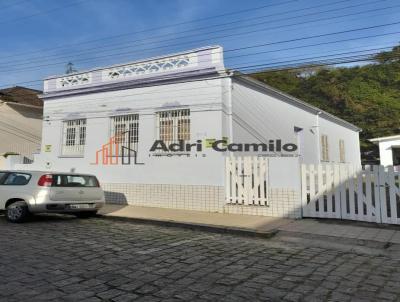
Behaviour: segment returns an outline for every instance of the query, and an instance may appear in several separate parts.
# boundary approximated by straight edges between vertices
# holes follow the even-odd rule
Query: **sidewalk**
[[[291,232],[322,236],[327,236],[359,240],[363,240],[396,243],[400,244],[400,226],[392,226],[388,227],[383,225],[336,220],[308,219],[301,219],[297,220],[271,217],[243,215],[213,213],[196,211],[143,207],[123,205],[114,205],[108,204],[98,213],[106,217],[114,217],[132,219],[137,221],[164,224],[168,224],[196,228],[207,228],[216,231],[235,233],[243,233],[266,237],[270,237],[278,231]]]
[[[270,237],[280,228],[293,222],[293,220],[279,218],[259,216],[228,214],[214,213],[197,211],[169,209],[150,207],[144,207],[124,205],[118,205],[106,204],[99,213],[104,216],[109,217],[127,218],[143,222],[150,222],[196,228],[205,228],[216,231],[234,233],[243,233],[257,235],[265,237]]]

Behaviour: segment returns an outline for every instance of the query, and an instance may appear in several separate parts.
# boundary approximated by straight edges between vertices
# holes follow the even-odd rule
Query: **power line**
[[[233,12],[207,17],[173,24],[156,27],[139,31],[136,31],[123,34],[115,35],[107,37],[72,44],[66,44],[59,46],[50,48],[42,49],[32,53],[40,53],[51,50],[60,49],[73,46],[79,46],[79,45],[92,43],[116,38],[130,35],[135,34],[145,33],[151,31],[174,27],[213,19],[222,17],[235,15],[243,13],[252,11],[261,10],[265,8],[271,7],[271,5],[265,5],[261,6],[248,9],[235,11]],[[22,52],[24,53],[9,55],[11,56],[1,56],[4,58],[8,58],[28,54],[33,52]],[[297,2],[300,0],[292,0],[288,1],[275,4],[276,6],[284,5],[290,3]]]
[[[359,56],[344,56],[323,61],[322,60],[318,61],[313,60],[311,61],[301,62],[307,64],[308,67],[311,64],[315,65],[318,64],[320,65],[337,64],[360,61],[372,60],[373,56],[380,52],[376,52],[374,53],[366,54]],[[283,66],[287,66],[291,68],[297,66],[288,66],[288,64],[292,63],[298,63],[299,59],[295,61],[290,61],[276,62],[268,64],[253,65],[249,65],[240,67],[240,69],[245,70],[253,70],[257,68],[266,68],[270,66],[273,68],[278,68]],[[153,92],[150,92],[143,93],[130,93],[123,95],[119,95],[118,98],[133,97],[148,95],[161,94],[165,93],[163,91],[159,91]],[[109,100],[109,97],[104,97],[100,98],[87,98],[79,103],[85,102],[102,101]],[[187,90],[191,91],[193,89],[191,88],[186,89],[181,88],[177,89],[169,89],[168,92],[179,92]],[[195,80],[185,81],[177,81],[181,84],[184,83],[189,83],[201,81],[204,81],[204,79]],[[167,76],[163,78],[164,80],[175,79],[175,76]],[[219,75],[221,76],[209,78],[212,79],[217,79],[226,77],[226,75]],[[171,85],[171,83],[167,83],[165,84],[157,84],[157,90],[160,86]],[[214,88],[220,87],[218,85],[216,86],[207,86],[203,88],[205,89]],[[143,87],[153,87],[153,84],[150,84]],[[332,55],[328,56],[320,56],[319,58],[331,57]],[[307,60],[311,58],[304,58],[301,61]],[[195,90],[201,90],[202,88],[200,87]],[[133,89],[131,88],[125,88],[124,90]],[[287,65],[276,65],[278,64],[282,64],[284,63]],[[224,70],[218,70],[221,72]],[[127,100],[128,103],[131,100]]]
[[[85,1],[86,0],[80,0],[72,3],[54,8],[46,11],[42,11],[37,13],[22,17],[9,20],[1,21],[0,24],[5,24],[15,22],[19,22],[36,16],[49,14],[53,12],[58,10],[63,9],[70,7],[75,6]]]
[[[359,54],[357,56],[362,56],[367,57],[371,59],[376,55],[380,53],[378,50],[388,49],[388,47],[384,47],[386,48],[379,48],[361,51],[345,52],[328,55],[316,56],[311,57],[301,58],[297,60],[282,61],[274,62],[267,64],[261,64],[262,66],[269,65],[279,64],[283,63],[290,62],[290,63],[300,61],[314,59],[322,58],[326,58],[344,55],[354,54]],[[233,68],[236,68],[241,69],[240,65],[235,67]],[[244,66],[249,67],[249,64]],[[364,52],[370,52],[368,53],[364,54],[366,53]],[[348,58],[348,56],[344,57],[347,58]],[[339,57],[339,58],[343,58],[343,57]],[[252,66],[256,66],[258,65],[254,65]],[[357,53],[362,53],[360,54]]]
[[[198,32],[196,31],[212,28],[214,33],[220,31],[215,31],[215,27],[219,27],[243,22],[244,21],[252,21],[258,19],[263,19],[278,15],[276,14],[270,14],[262,16],[225,23],[217,24],[209,26],[198,28],[177,32],[172,34],[168,34],[150,37],[134,41],[135,46],[141,45],[145,45],[149,43],[138,43],[138,42],[150,40],[156,38],[165,38],[165,36],[175,36],[179,34],[190,32]],[[297,10],[290,10],[286,12],[279,13],[279,15],[284,15],[289,13],[296,12],[318,8],[328,6],[348,1],[346,0],[337,1],[337,2],[314,6],[309,7]],[[266,21],[260,24],[273,23],[279,21],[284,21],[292,19],[325,13],[324,11],[311,14],[296,16],[288,18],[284,18]],[[373,1],[365,3],[327,11],[328,12],[340,10],[355,7],[362,6],[373,3],[381,2],[383,1]],[[98,46],[92,48],[86,49],[77,53],[82,54],[89,54],[82,51],[90,50],[96,50],[96,54],[99,49],[103,49],[110,46]],[[49,59],[48,58],[56,56],[56,58],[63,58],[66,56],[61,56],[56,54],[56,55],[44,56],[37,57]],[[162,42],[175,40],[184,38],[189,36],[187,36],[159,41],[156,42]],[[239,27],[232,28],[221,30],[224,31],[231,30],[239,28],[243,28],[243,25]],[[7,60],[7,63],[19,62],[21,60],[17,60],[11,61]],[[105,51],[124,49],[125,48],[113,48]],[[132,43],[132,41],[124,43],[119,43],[120,45]],[[249,25],[245,25],[244,27],[249,27]],[[28,59],[30,63],[33,60]],[[149,44],[155,43],[154,41]],[[259,25],[259,23],[254,25]]]
[[[8,123],[1,121],[0,122],[0,126],[6,127],[12,131],[14,131],[32,139],[38,140],[42,139],[38,136],[37,136],[34,134],[20,128],[14,126]]]
[[[58,119],[59,118],[55,118],[51,119],[51,121],[62,120],[63,120],[62,118]],[[96,111],[92,112],[89,113],[93,113],[98,113],[96,114],[103,112],[107,112],[105,111]],[[143,110],[143,108],[137,109],[139,108],[135,108],[135,110]],[[65,115],[67,113],[58,113],[61,114]],[[101,117],[104,117],[104,115],[100,116],[99,115],[99,119]],[[203,104],[208,106],[210,105],[208,104]],[[92,116],[90,116],[90,118],[95,118]],[[204,81],[204,79],[199,80],[202,81]],[[53,110],[57,108],[52,108]],[[212,95],[216,95],[214,94],[209,94]],[[163,92],[158,92],[161,93]],[[219,109],[222,110],[224,109]],[[206,86],[205,88],[207,88]],[[198,95],[197,93],[196,95]],[[135,96],[137,96],[136,94]],[[118,97],[120,97],[119,95]],[[199,111],[201,111],[200,109]],[[127,112],[126,114],[128,114]]]
[[[357,40],[367,39],[385,36],[391,35],[395,35],[400,34],[400,30],[399,32],[395,32],[387,33],[383,34],[371,35],[355,38],[344,39],[332,41],[324,42],[317,43],[305,45],[291,47],[276,49],[278,50],[270,50],[253,53],[249,53],[230,57],[228,58],[234,58],[246,56],[246,57],[256,55],[271,53],[294,50],[312,47],[319,46],[327,45],[345,42],[349,42]],[[390,46],[394,48],[395,45]]]
[[[349,33],[366,30],[379,28],[396,25],[400,24],[400,22],[391,22],[393,23],[389,23],[372,26],[365,27],[347,30],[335,32],[309,36],[297,38],[295,39],[285,40],[274,42],[265,43],[257,45],[243,47],[239,48],[231,49],[226,50],[225,52],[229,52],[254,48],[258,48],[273,45],[306,40],[311,39],[336,35],[347,33]]]
[[[42,142],[39,140],[33,140],[21,135],[17,133],[15,133],[3,128],[2,129],[0,125],[0,130],[4,132],[8,133],[21,138],[27,141],[34,143],[37,143],[35,144]]]
[[[261,67],[257,69],[247,70],[248,74],[257,74],[265,72],[269,72],[290,71],[297,70],[307,68],[319,67],[335,65],[342,64],[354,63],[359,62],[364,62],[371,61],[371,58],[360,58],[356,59],[350,59],[341,61],[331,62],[322,61],[316,62],[308,62],[299,66],[281,66],[283,67],[276,66],[279,68],[264,69],[266,68]],[[400,54],[392,57],[393,58],[400,58]]]
[[[283,48],[275,50],[272,50],[264,51],[256,53],[257,54],[261,54],[277,52],[292,50],[302,49],[305,48],[318,46],[327,45],[338,43],[347,42],[364,39],[368,39],[373,38],[385,36],[397,34],[399,34],[400,32],[390,32],[390,33],[371,35],[355,38],[342,39],[333,41],[331,41],[316,43],[306,45]],[[44,80],[42,79],[38,79],[40,80],[35,80],[15,83],[11,83],[5,84],[2,86],[0,86],[0,88],[3,88],[15,85],[23,85],[42,82]],[[246,56],[250,56],[255,54],[243,54],[245,55],[240,55],[234,57]],[[239,48],[240,51],[243,48]],[[233,51],[235,50],[230,50]]]
[[[257,48],[274,45],[294,42],[323,37],[348,33],[379,28],[400,24],[400,22],[394,22],[390,23],[372,26],[354,29],[336,32],[329,33],[310,36],[293,39],[286,40],[267,43],[239,48],[228,49],[224,51],[225,53],[229,52],[249,49],[253,48]],[[30,70],[34,70],[37,68],[46,67],[54,65],[58,65],[60,62],[55,63],[47,64],[33,67],[27,67],[19,69],[1,70],[0,72],[6,72],[24,70],[22,71]],[[106,57],[110,57],[110,55],[102,55],[104,56],[95,57],[85,60],[77,60],[80,61],[91,61],[97,59]],[[122,53],[125,54],[127,53]],[[201,56],[203,55],[198,55]]]
[[[249,34],[258,32],[295,26],[311,23],[336,19],[373,12],[390,9],[396,7],[400,7],[399,5],[379,8],[344,15],[325,18],[320,18],[315,20],[303,21],[289,24],[276,26],[260,29],[244,32],[229,34],[192,41],[157,47],[155,48],[148,48],[140,51],[149,51],[157,49],[160,49],[172,46],[180,46],[189,43],[196,43],[205,42],[214,39],[225,39],[231,37]],[[62,59],[68,59],[68,61],[76,55],[85,55],[95,53],[107,52],[124,49],[127,47],[119,47],[108,49],[102,51],[98,50],[105,47],[97,47],[86,50],[93,50],[95,51],[83,52],[79,52],[73,55],[64,56],[56,55],[41,57],[37,57],[37,60],[29,59],[27,63],[19,60],[6,62],[12,68],[6,71],[21,70],[13,67],[17,66],[23,66],[30,65],[34,63],[47,62],[49,58]],[[289,18],[282,18],[259,23],[230,28],[229,29],[213,30],[213,33],[223,32],[228,31],[262,25],[263,24],[273,23],[279,21],[301,18],[312,15],[318,15],[327,12],[331,12],[365,5],[379,2],[383,2],[379,0],[380,1],[373,1],[361,4],[362,5],[354,5],[341,8],[332,9],[327,11],[296,16]],[[135,46],[151,44],[183,39],[192,37],[192,35],[188,36],[178,37],[177,38],[160,40],[147,43],[138,43],[135,40]],[[112,53],[104,56],[84,59],[77,59],[76,62],[84,62],[93,61],[99,58],[108,57],[118,55]],[[53,66],[59,64],[66,64],[66,61],[61,61],[52,63],[44,65],[39,65],[38,68],[40,67]],[[140,52],[137,50],[133,50],[128,54],[134,54]],[[313,6],[316,7],[327,6],[326,5]],[[210,33],[203,33],[200,35],[206,35]],[[8,67],[8,65],[3,65],[3,68]],[[33,68],[36,66],[31,66],[27,68]],[[189,32],[195,31],[197,30],[189,30]],[[143,39],[144,42],[149,39]],[[220,25],[225,25],[230,23],[222,24]],[[18,63],[11,64],[16,61]]]
[[[298,67],[302,68],[311,67],[315,65],[334,65],[356,62],[372,61],[373,57],[372,53],[367,55],[357,56],[351,56],[347,57],[330,59],[326,60],[308,61],[303,60],[291,61],[283,61],[270,64],[262,64],[245,66],[239,70],[243,71],[250,70],[250,71],[262,69],[268,70],[272,69],[273,71],[276,66],[278,69],[283,68],[294,68]],[[279,65],[281,64],[287,64],[285,65]],[[269,69],[266,67],[270,67]]]
[[[362,53],[374,51],[375,52],[373,52],[369,54],[364,54],[367,55],[375,55],[380,53],[375,51],[379,51],[388,50],[392,49],[393,46],[387,47],[376,48],[349,52],[335,53],[328,55],[326,54],[322,56],[311,57],[305,58],[300,58],[299,60],[311,59],[325,57],[332,57],[340,55],[358,53]],[[292,56],[280,57],[280,59],[295,58],[302,57],[305,55],[295,55],[297,56]],[[246,63],[249,64],[254,64],[261,61],[259,59],[258,61],[248,62]],[[231,68],[233,69],[240,69],[240,65],[239,66],[235,66]],[[345,50],[347,49],[343,49],[341,50]],[[275,64],[274,61],[273,64]],[[265,62],[263,61],[262,61],[261,62]]]

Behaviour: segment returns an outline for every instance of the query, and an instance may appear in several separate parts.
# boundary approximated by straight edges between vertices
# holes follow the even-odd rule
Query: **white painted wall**
[[[191,124],[192,142],[209,138],[221,139],[223,135],[222,131],[223,127],[222,100],[225,96],[224,80],[218,79],[209,80],[166,85],[92,94],[45,101],[44,108],[44,116],[50,120],[43,123],[43,147],[42,154],[36,158],[37,169],[46,169],[60,171],[71,171],[93,173],[99,176],[101,182],[106,183],[180,184],[185,185],[224,185],[224,155],[205,149],[204,153],[206,157],[200,156],[168,158],[149,157],[149,149],[156,139],[156,111],[168,109],[191,108]],[[138,161],[146,165],[114,166],[108,166],[94,165],[96,152],[104,144],[108,142],[110,134],[110,117],[119,114],[134,114],[139,114],[139,152]],[[87,118],[87,138],[84,158],[69,158],[61,156],[62,134],[62,120],[75,118]],[[44,145],[52,145],[51,152],[44,152]]]
[[[393,161],[392,146],[400,146],[400,138],[395,138],[397,139],[383,140],[379,142],[380,161],[381,165],[388,166],[393,165]]]
[[[297,156],[289,158],[275,157],[270,159],[270,187],[300,190],[300,179],[299,162],[308,163],[320,163],[320,134],[327,134],[330,142],[331,162],[339,161],[339,139],[344,139],[346,143],[346,158],[354,163],[360,163],[358,133],[280,99],[274,94],[225,78],[164,85],[82,95],[46,100],[44,106],[42,153],[35,157],[35,163],[30,169],[95,173],[103,183],[173,184],[188,185],[203,185],[224,186],[224,154],[207,149],[201,154],[192,153],[192,157],[181,157],[169,158],[149,157],[149,149],[156,138],[156,111],[168,109],[190,108],[191,112],[191,125],[192,141],[228,137],[230,142],[239,143],[250,143],[265,142],[269,139],[280,139],[285,143],[294,143],[300,146]],[[139,149],[138,162],[145,165],[113,166],[94,165],[96,153],[109,139],[111,130],[110,116],[132,114],[139,114]],[[67,119],[87,118],[86,146],[84,156],[79,158],[63,157],[61,153],[62,139],[62,122]],[[51,145],[51,152],[45,152],[45,145]],[[299,134],[294,131],[294,127],[303,128]]]
[[[0,169],[5,170],[12,170],[17,165],[23,164],[24,160],[24,156],[22,155],[10,155],[6,157],[2,156],[0,156]]]
[[[18,153],[32,159],[32,153],[37,152],[40,148],[42,124],[42,108],[12,103],[6,103],[0,102],[0,154],[9,153]]]
[[[243,143],[265,143],[269,140],[281,139],[285,143],[295,143],[300,147],[297,153],[298,157],[286,158],[278,157],[270,158],[270,184],[272,188],[287,188],[300,189],[300,179],[299,162],[320,164],[320,134],[325,133],[329,136],[331,158],[331,162],[339,162],[339,139],[345,139],[346,158],[350,162],[360,165],[360,154],[358,132],[332,122],[315,114],[280,99],[274,94],[261,89],[256,89],[238,81],[234,81],[232,94],[233,104],[233,141]],[[294,127],[303,128],[301,132],[295,132]]]
[[[323,118],[319,118],[319,123],[320,135],[327,135],[328,139],[329,153],[329,162],[334,163],[340,163],[340,157],[339,140],[344,140],[345,152],[345,163],[349,163],[359,165],[361,165],[361,157],[359,139],[359,133],[345,127],[340,126],[333,122]]]

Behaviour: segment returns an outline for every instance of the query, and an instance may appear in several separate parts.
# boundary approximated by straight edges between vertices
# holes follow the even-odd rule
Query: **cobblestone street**
[[[355,247],[301,238],[293,234],[279,234],[271,239],[244,237],[157,226],[99,218],[84,220],[61,216],[43,216],[21,225],[7,223],[4,218],[0,216],[0,301],[215,301],[398,301],[400,297],[400,261],[394,246],[365,248],[359,250]]]

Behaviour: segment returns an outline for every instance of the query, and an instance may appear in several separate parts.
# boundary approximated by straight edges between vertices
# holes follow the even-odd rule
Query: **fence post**
[[[341,201],[340,193],[341,191],[340,187],[342,184],[341,185],[340,170],[340,166],[336,164],[334,166],[334,187],[335,207],[335,218],[340,219],[342,218]]]
[[[388,223],[389,219],[387,215],[387,206],[386,193],[385,182],[386,184],[385,170],[384,166],[377,166],[378,170],[379,179],[378,181],[378,185],[379,199],[381,215],[381,221],[384,223]]]
[[[301,164],[301,190],[302,198],[301,196],[302,202],[302,209],[301,214],[302,212],[302,218],[306,216],[308,216],[307,197],[307,165],[305,164]]]
[[[388,203],[390,204],[391,222],[391,223],[398,224],[398,220],[397,207],[396,197],[395,186],[396,186],[395,181],[394,167],[393,166],[389,166],[386,174],[387,182],[389,186]],[[386,183],[385,185],[385,194],[386,192]]]
[[[357,178],[357,183],[356,181],[357,189],[356,193],[357,195],[357,214],[358,220],[364,220],[367,215],[365,214],[364,213],[364,203],[367,205],[366,199],[364,195],[363,189],[364,177],[364,172],[362,168],[363,167],[357,167],[356,170],[355,174]]]
[[[376,216],[377,210],[375,205],[375,217],[373,217],[372,213],[373,208],[372,199],[371,187],[372,183],[371,178],[372,180],[372,174],[371,167],[366,165],[364,170],[365,176],[365,198],[366,210],[366,214],[368,221],[378,222],[378,217]]]
[[[347,204],[346,197],[347,199],[346,193],[346,189],[347,183],[346,179],[347,175],[347,170],[346,166],[342,164],[341,166],[340,164],[339,171],[340,176],[339,179],[340,187],[339,192],[340,190],[340,201],[341,207],[340,205],[341,211],[341,219],[345,219],[345,218],[347,214]]]
[[[231,178],[231,166],[230,168],[231,162],[229,157],[226,157],[225,160],[225,173],[226,171],[225,178],[225,205],[226,203],[230,203],[232,202],[231,197],[232,199],[232,194],[231,183],[232,185]]]

